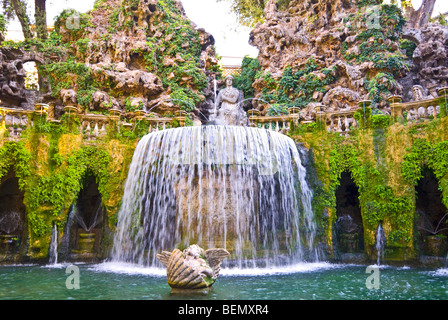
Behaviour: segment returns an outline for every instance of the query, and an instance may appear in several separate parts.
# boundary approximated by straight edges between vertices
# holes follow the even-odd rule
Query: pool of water
[[[423,269],[403,267],[380,266],[376,273],[372,271],[366,272],[366,266],[356,265],[341,265],[325,263],[302,264],[285,268],[241,270],[233,269],[223,269],[212,291],[204,294],[194,295],[172,294],[170,288],[167,284],[164,270],[143,268],[136,266],[104,263],[95,265],[85,264],[74,264],[79,270],[79,289],[69,289],[66,284],[73,284],[71,277],[75,275],[68,268],[69,264],[60,264],[51,266],[29,265],[0,266],[0,299],[29,299],[50,300],[54,299],[99,300],[145,300],[193,299],[210,300],[298,300],[302,299],[335,300],[367,299],[374,300],[410,299],[417,300],[448,300],[448,269]]]

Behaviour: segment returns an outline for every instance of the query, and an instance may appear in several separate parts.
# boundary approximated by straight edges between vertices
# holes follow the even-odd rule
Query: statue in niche
[[[192,245],[183,251],[175,248],[173,252],[163,251],[156,256],[159,260],[167,269],[167,281],[170,286],[175,289],[205,289],[211,287],[217,279],[222,261],[230,254],[226,249],[212,249],[204,250],[197,245]]]
[[[244,126],[247,125],[248,120],[241,103],[243,100],[243,94],[237,89],[233,87],[233,77],[230,75],[225,78],[226,88],[222,89],[219,93],[215,102],[215,123],[222,125],[240,125]]]

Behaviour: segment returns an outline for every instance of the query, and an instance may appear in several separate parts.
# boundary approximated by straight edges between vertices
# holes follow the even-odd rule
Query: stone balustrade
[[[249,125],[254,127],[261,126],[261,127],[269,130],[278,132],[285,133],[290,129],[291,122],[297,125],[299,124],[299,120],[300,116],[298,112],[291,112],[287,115],[267,116],[261,116],[260,110],[252,109],[247,112],[248,117],[249,121]]]
[[[87,140],[94,139],[106,136],[107,131],[106,128],[108,125],[110,120],[109,117],[114,117],[112,116],[101,115],[95,114],[88,114],[84,115],[79,116],[81,124],[79,129],[83,134]]]
[[[400,102],[396,103],[392,103],[390,107],[391,109],[391,115],[395,121],[404,120],[404,112],[406,112],[406,120],[409,121],[424,119],[432,119],[436,118],[440,112],[440,98],[436,98],[434,99],[430,99],[418,101],[403,103]]]
[[[338,132],[342,134],[350,131],[353,129],[359,128],[359,125],[357,121],[354,116],[355,112],[362,109],[357,107],[356,109],[340,111],[328,112],[316,112],[316,121],[324,122],[328,132]]]
[[[263,116],[259,110],[254,109],[247,111],[250,126],[259,127],[287,134],[292,124],[296,125],[310,123],[318,121],[325,124],[326,129],[330,132],[336,132],[346,136],[352,130],[363,126],[358,121],[362,121],[362,111],[370,107],[371,102],[367,100],[358,102],[358,107],[347,110],[332,111],[326,110],[325,106],[316,104],[310,118],[310,110],[302,110],[297,107],[288,108],[288,115]],[[98,114],[80,114],[75,106],[66,106],[64,109],[66,118],[72,116],[79,120],[78,128],[87,140],[94,140],[106,136],[110,126],[132,130],[140,123],[144,121],[148,133],[166,129],[174,126],[174,122],[177,121],[177,125],[184,126],[186,121],[187,113],[181,110],[177,111],[174,118],[170,117],[162,117],[155,113],[151,113],[141,110],[137,111],[132,114],[123,114],[121,110],[111,109],[108,115]],[[390,110],[392,121],[404,121],[405,117],[408,122],[423,119],[431,119],[448,115],[448,88],[439,88],[439,97],[404,103],[400,96],[392,96],[388,99],[390,103]],[[0,107],[0,132],[2,136],[8,131],[8,140],[18,140],[25,129],[32,126],[36,116],[46,116],[46,121],[59,124],[61,120],[53,119],[51,107],[45,104],[36,104],[35,110],[28,110]],[[354,114],[359,110],[361,116],[356,119]],[[366,113],[370,118],[370,112]]]
[[[8,130],[8,136],[9,140],[16,140],[20,139],[22,132],[27,128],[33,125],[33,115],[38,114],[42,114],[41,110],[37,111],[11,108],[0,107],[0,134],[4,134]],[[46,109],[42,109],[44,113]]]

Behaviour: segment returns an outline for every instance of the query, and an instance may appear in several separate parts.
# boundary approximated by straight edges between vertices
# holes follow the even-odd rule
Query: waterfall
[[[52,264],[57,264],[58,256],[58,251],[57,253],[58,247],[58,232],[56,224],[54,224],[53,227],[51,236],[51,240],[49,250],[49,263]]]
[[[384,252],[385,246],[385,236],[384,231],[382,227],[382,224],[380,223],[377,229],[376,236],[376,240],[375,247],[377,251],[377,264],[379,267],[381,258]]]
[[[66,260],[68,257],[70,253],[71,232],[73,225],[74,220],[77,213],[77,208],[75,203],[74,202],[69,209],[67,220],[64,229],[61,239],[58,251],[59,251],[59,256],[58,258],[62,257],[62,260]]]
[[[170,129],[152,133],[143,137],[136,147],[126,182],[112,252],[112,261],[132,262],[146,266],[161,266],[154,256],[162,250],[171,250],[177,247],[183,248],[195,243],[206,249],[217,247],[227,248],[232,255],[227,263],[241,268],[250,267],[285,265],[316,258],[314,243],[316,228],[311,204],[312,192],[306,181],[306,171],[301,162],[298,150],[292,139],[282,134],[257,128],[213,125]]]

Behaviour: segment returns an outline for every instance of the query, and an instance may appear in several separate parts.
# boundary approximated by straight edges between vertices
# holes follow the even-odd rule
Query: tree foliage
[[[34,36],[31,30],[31,21],[27,13],[27,8],[28,0],[1,0],[3,12],[7,20],[17,17],[21,25],[22,31],[25,39],[28,40],[33,38]],[[46,8],[46,0],[34,0],[35,14],[34,16],[37,35],[38,38],[43,39],[47,39]]]
[[[231,9],[237,16],[238,20],[242,25],[250,27],[254,27],[256,23],[260,22],[264,22],[264,11],[265,5],[268,0],[216,0],[217,2],[228,1],[231,5]]]

